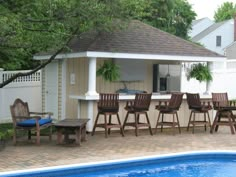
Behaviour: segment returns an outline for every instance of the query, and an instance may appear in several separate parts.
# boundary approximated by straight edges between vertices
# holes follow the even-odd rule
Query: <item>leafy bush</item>
[[[0,140],[6,140],[11,138],[13,134],[13,130],[12,129],[8,129],[4,131],[1,131],[0,134]]]

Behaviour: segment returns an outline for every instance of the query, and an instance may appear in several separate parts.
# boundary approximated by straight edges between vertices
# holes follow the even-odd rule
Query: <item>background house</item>
[[[195,19],[192,23],[191,29],[188,34],[192,39],[194,37],[209,27],[214,24],[214,22],[208,18],[206,17],[207,18],[203,18],[196,20]]]
[[[235,36],[234,19],[228,20],[221,22],[215,23],[208,18],[202,18],[204,19],[197,20],[192,23],[192,29],[189,33],[190,38],[191,37],[192,42],[197,42],[201,44],[205,47],[210,50],[218,53],[222,55],[224,55],[224,51],[226,47],[233,43],[235,40]]]

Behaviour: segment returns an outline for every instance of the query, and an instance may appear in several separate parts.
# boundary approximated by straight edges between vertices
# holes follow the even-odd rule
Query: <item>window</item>
[[[216,46],[219,47],[221,46],[221,36],[216,36]]]

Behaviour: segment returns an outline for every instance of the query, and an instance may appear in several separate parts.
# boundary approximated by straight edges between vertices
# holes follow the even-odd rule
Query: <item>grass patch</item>
[[[12,123],[2,123],[4,124],[0,124],[0,139],[2,140],[6,140],[11,139],[13,132],[13,130]]]
[[[9,129],[12,129],[13,128],[13,124],[11,123],[3,123],[1,124],[0,125],[0,132],[3,132]]]
[[[0,126],[0,132],[4,133],[8,131],[9,130],[13,130],[13,123],[1,123]],[[48,128],[44,128],[46,129],[42,129],[40,132],[40,133],[42,136],[47,135],[49,135],[50,131],[50,129]],[[17,136],[27,136],[28,134],[28,132],[26,131],[17,131]],[[53,134],[56,130],[54,126],[52,126],[52,132]],[[36,135],[36,134],[33,130],[32,132],[32,136]],[[8,138],[9,139],[12,137]]]

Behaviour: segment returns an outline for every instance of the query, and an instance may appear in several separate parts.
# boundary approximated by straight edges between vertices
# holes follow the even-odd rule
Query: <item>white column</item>
[[[89,57],[89,63],[88,78],[88,90],[86,94],[86,96],[93,95],[97,95],[98,93],[96,91],[96,59],[95,57],[91,57],[90,59]]]
[[[206,92],[203,94],[209,94],[211,90],[212,81],[208,81],[207,83],[206,81]],[[213,62],[207,62],[207,65],[210,70],[211,74],[212,73],[212,77],[213,77],[213,73],[212,72],[213,68]]]
[[[94,101],[90,100],[88,102],[87,113],[87,117],[90,119],[88,123],[87,122],[87,127],[86,128],[88,132],[92,132],[94,121],[94,110],[93,112],[94,104],[93,105]]]

